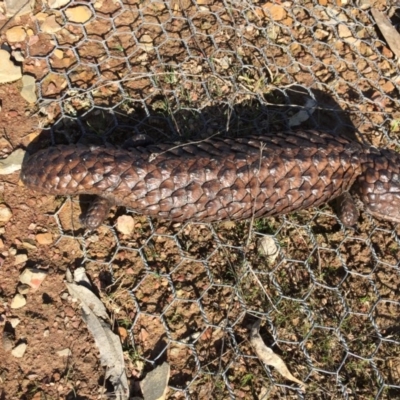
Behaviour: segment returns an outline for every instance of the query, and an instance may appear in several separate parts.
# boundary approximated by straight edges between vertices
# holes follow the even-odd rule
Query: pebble
[[[52,234],[49,232],[45,233],[41,233],[36,235],[36,241],[37,241],[39,245],[48,245],[52,244],[53,241]]]
[[[11,351],[11,353],[14,357],[19,358],[23,357],[24,354],[26,350],[27,346],[27,344],[26,343],[22,343],[18,345]]]
[[[63,60],[64,55],[63,51],[60,49],[55,49],[53,53],[55,57],[61,60],[62,58]]]
[[[144,34],[140,39],[140,46],[143,50],[147,51],[151,51],[153,48],[153,41],[150,35]]]
[[[30,239],[27,239],[22,242],[22,246],[26,249],[30,250],[34,250],[38,248],[37,247],[34,242],[34,241]]]
[[[21,78],[22,76],[21,67],[15,65],[10,59],[10,54],[6,50],[0,49],[0,83],[5,83],[12,82]]]
[[[262,6],[265,14],[266,18],[270,18],[274,21],[280,21],[286,18],[287,13],[286,12],[285,8],[281,5],[276,4],[272,3],[267,3]]]
[[[67,300],[69,296],[69,293],[67,292],[65,292],[60,295],[60,296],[62,300]]]
[[[25,155],[25,151],[21,149],[17,149],[4,159],[0,159],[0,175],[3,175],[10,174],[21,169],[21,165],[24,157]],[[0,222],[1,220],[1,214],[0,216]]]
[[[275,241],[272,236],[263,236],[258,242],[258,252],[262,255],[266,256],[269,263],[273,263],[279,255],[279,249]]]
[[[125,235],[129,235],[133,232],[134,228],[134,220],[131,216],[127,215],[123,215],[123,216],[118,217],[117,222],[116,229],[121,233]]]
[[[11,323],[9,324],[11,324],[12,328],[16,328],[21,321],[19,318],[16,317],[12,317],[7,320]]]
[[[26,304],[26,300],[24,296],[18,293],[19,294],[16,294],[11,302],[10,308],[13,309],[18,309],[24,307]]]
[[[15,60],[19,62],[23,62],[25,59],[24,55],[21,50],[15,50],[11,52],[11,54],[15,59]]]
[[[71,0],[48,0],[48,4],[50,8],[60,8],[68,4]]]
[[[32,12],[32,6],[33,2],[32,1],[22,0],[4,0],[4,2],[6,10],[6,16],[15,18],[16,16],[23,15],[27,14]]]
[[[344,39],[344,41],[350,44],[356,44],[356,42],[360,43],[360,40],[354,37],[353,34],[348,26],[344,24],[339,24],[338,27],[338,34],[340,38]]]
[[[23,27],[19,26],[15,26],[15,27],[8,29],[5,34],[6,34],[6,38],[9,43],[21,42],[25,40],[27,35],[26,32]]]
[[[23,75],[22,78],[22,88],[20,92],[21,96],[29,103],[35,103],[37,100],[36,91],[36,87],[35,83],[36,81],[34,77],[29,75]]]
[[[10,208],[4,204],[0,204],[0,222],[5,223],[6,223],[10,220],[12,216],[12,212]]]
[[[128,332],[127,332],[126,328],[122,327],[118,327],[118,331],[120,338],[120,339],[122,343],[126,340],[128,336]]]
[[[24,263],[28,260],[28,258],[26,254],[18,254],[16,255],[15,256],[15,260],[14,265],[18,265]]]
[[[64,348],[66,349],[60,350],[56,352],[59,357],[68,357],[72,355],[72,353],[70,349],[68,348]]]
[[[17,254],[17,249],[14,247],[10,247],[9,251],[9,255],[14,256]]]
[[[61,27],[56,20],[56,16],[54,15],[49,15],[51,16],[47,16],[41,25],[41,28],[42,32],[50,34],[53,34],[61,30],[62,29],[62,25]]]
[[[20,274],[19,279],[19,281],[23,284],[27,285],[33,289],[35,291],[37,290],[46,277],[47,275],[47,271],[40,270],[35,268],[27,268]]]
[[[65,13],[67,18],[69,22],[81,23],[85,23],[86,22],[92,17],[92,13],[90,9],[88,7],[84,6],[74,6],[76,7],[71,7],[65,10]]]

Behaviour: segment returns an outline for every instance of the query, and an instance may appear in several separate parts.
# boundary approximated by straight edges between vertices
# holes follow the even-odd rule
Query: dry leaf
[[[93,312],[97,316],[104,319],[106,321],[108,321],[108,314],[103,304],[99,298],[90,290],[86,287],[75,283],[71,283],[65,282],[66,285],[71,296],[78,299],[81,303],[81,307],[85,306]]]
[[[315,100],[311,98],[308,98],[304,106],[305,107],[291,117],[289,119],[289,127],[292,127],[297,126],[306,121],[307,121],[314,112],[317,106],[317,104]]]
[[[129,386],[126,374],[123,353],[120,338],[111,331],[108,315],[106,309],[101,301],[88,287],[72,282],[66,282],[66,285],[71,295],[79,300],[82,312],[82,318],[93,336],[100,353],[101,364],[106,367],[106,378],[110,380],[114,387],[114,395],[117,400],[129,400]],[[84,271],[78,271],[74,277],[86,285],[89,281]],[[67,274],[67,280],[71,280],[71,273]]]
[[[300,385],[303,390],[306,388],[306,384],[296,378],[291,374],[283,360],[277,355],[270,348],[265,345],[259,333],[260,323],[261,325],[261,320],[257,320],[253,325],[251,329],[250,336],[250,342],[254,349],[256,354],[262,362],[269,366],[273,366],[281,375],[287,379]]]
[[[378,26],[388,45],[395,55],[400,59],[400,35],[391,23],[389,19],[386,15],[372,7],[371,12]]]

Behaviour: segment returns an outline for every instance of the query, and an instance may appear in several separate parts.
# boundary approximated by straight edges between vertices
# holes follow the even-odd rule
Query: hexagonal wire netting
[[[324,398],[369,399],[398,398],[400,394],[399,282],[399,230],[396,225],[381,222],[362,212],[357,231],[343,228],[330,206],[253,222],[206,224],[173,224],[137,216],[134,212],[117,210],[97,232],[85,233],[79,228],[77,203],[66,201],[56,213],[61,235],[59,247],[71,240],[80,244],[84,265],[92,274],[110,272],[114,283],[104,296],[119,323],[129,328],[130,342],[126,349],[128,370],[141,369],[143,374],[164,359],[171,365],[170,398]],[[156,141],[199,139],[213,135],[240,135],[299,126],[345,132],[373,145],[395,147],[400,129],[399,91],[399,68],[372,17],[368,1],[267,1],[181,0],[161,1],[139,0],[102,0],[93,2],[71,1],[54,10],[45,5],[36,17],[38,41],[29,41],[26,64],[36,71],[40,101],[38,113],[44,127],[50,127],[53,142],[108,142],[120,144],[132,135],[144,133]],[[257,359],[248,339],[249,328],[257,317],[265,321],[261,330],[264,341],[284,359],[293,375],[308,385],[305,392]],[[272,237],[280,252],[275,260],[260,255],[259,238]],[[116,228],[117,217],[127,213],[134,216],[134,233],[124,236]],[[394,25],[397,21],[396,10],[377,0],[372,5],[390,15]]]

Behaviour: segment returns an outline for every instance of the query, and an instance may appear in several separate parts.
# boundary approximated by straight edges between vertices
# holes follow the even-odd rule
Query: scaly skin
[[[21,173],[21,177],[26,186],[36,191],[56,195],[96,194],[102,198],[90,213],[84,224],[92,229],[96,228],[106,216],[110,204],[123,205],[143,214],[176,221],[197,221],[206,222],[241,219],[279,215],[323,204],[346,192],[356,183],[354,189],[374,214],[395,221],[400,220],[400,198],[393,199],[394,185],[387,176],[396,179],[400,157],[394,152],[367,147],[343,137],[316,131],[297,131],[273,133],[255,137],[239,138],[212,138],[190,144],[162,144],[141,146],[128,150],[112,147],[89,147],[77,145],[59,145],[35,153],[24,162]],[[387,217],[387,209],[392,217]]]

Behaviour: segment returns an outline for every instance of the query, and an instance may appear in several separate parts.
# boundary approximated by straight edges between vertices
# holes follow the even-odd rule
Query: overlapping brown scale
[[[100,195],[111,192],[115,203],[128,206],[141,213],[179,220],[189,220],[210,221],[224,219],[241,219],[250,217],[254,213],[258,216],[280,214],[317,205],[350,188],[354,180],[361,172],[359,156],[361,145],[351,147],[346,139],[319,132],[307,131],[284,132],[256,137],[234,139],[230,138],[212,138],[201,142],[181,146],[174,144],[160,144],[127,151],[113,148],[89,148],[81,146],[63,146],[53,147],[33,155],[23,167],[22,178],[26,185],[35,190],[56,194],[70,194],[93,193]],[[366,173],[366,180],[376,182],[379,178],[379,173],[372,169]],[[360,182],[361,191],[371,192]],[[379,166],[384,168],[386,160],[379,160]],[[382,182],[388,179],[382,176]]]

